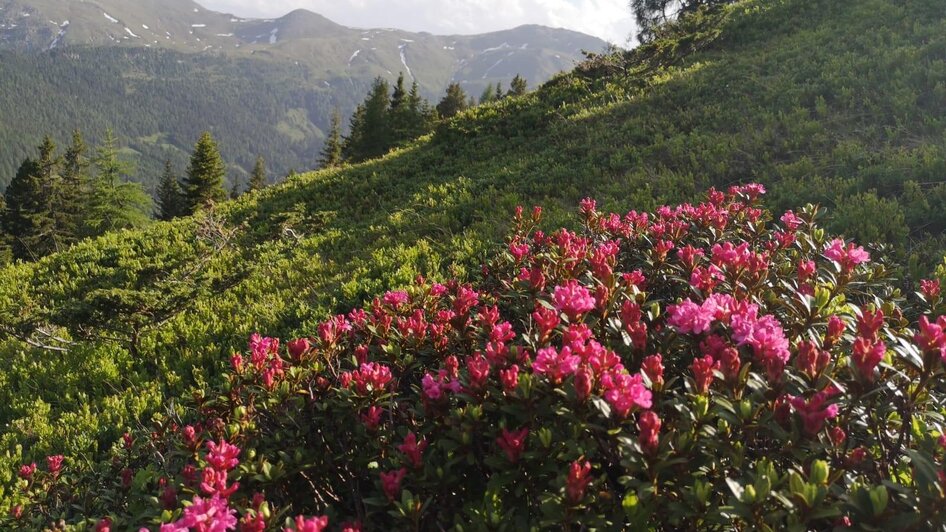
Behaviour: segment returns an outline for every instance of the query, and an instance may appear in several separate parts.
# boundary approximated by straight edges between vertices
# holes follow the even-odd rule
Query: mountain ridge
[[[598,51],[605,41],[569,30],[530,25],[478,35],[443,36],[392,29],[347,28],[311,11],[298,9],[274,19],[254,19],[208,10],[189,0],[162,2],[155,0],[0,0],[0,49],[7,75],[0,79],[0,141],[7,147],[0,155],[0,191],[13,176],[19,164],[47,134],[63,144],[74,128],[82,128],[94,141],[111,126],[139,169],[136,179],[153,188],[167,158],[182,170],[192,143],[203,129],[215,130],[230,167],[230,180],[245,180],[258,154],[267,158],[272,176],[314,168],[334,110],[338,108],[345,122],[377,76],[393,82],[400,72],[419,85],[420,93],[435,104],[449,83],[460,82],[471,96],[479,96],[486,87],[523,75],[534,87],[581,60],[581,50]]]

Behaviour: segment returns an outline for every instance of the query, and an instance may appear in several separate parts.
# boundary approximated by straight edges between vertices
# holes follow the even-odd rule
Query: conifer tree
[[[62,160],[61,181],[56,199],[58,223],[69,241],[75,241],[80,237],[84,223],[85,209],[90,201],[91,189],[91,182],[89,172],[90,162],[87,155],[88,148],[79,129],[73,131],[71,144],[67,149]]]
[[[140,227],[148,223],[152,209],[151,199],[144,191],[140,184],[128,181],[127,177],[131,170],[130,164],[120,159],[117,141],[109,128],[102,143],[97,149],[92,162],[95,172],[92,182],[91,200],[87,210],[88,214],[85,219],[85,234],[89,236],[97,236],[110,231]]]
[[[502,99],[503,95],[502,87],[502,83],[501,82],[497,82],[495,89],[493,100],[498,101]]]
[[[42,227],[37,225],[45,211],[41,173],[41,167],[37,161],[31,158],[26,158],[18,169],[15,176],[6,189],[4,197],[5,205],[0,222],[9,242],[14,258],[32,260],[40,258],[46,254],[47,250],[43,243]]]
[[[445,95],[435,108],[442,119],[447,119],[468,108],[467,95],[459,83],[451,83],[448,87]]]
[[[204,132],[196,143],[191,157],[183,187],[185,196],[185,214],[191,214],[206,203],[226,200],[226,193],[224,189],[224,179],[226,172],[226,167],[220,155],[217,145],[210,132]]]
[[[252,191],[261,190],[267,186],[267,178],[265,165],[265,161],[262,155],[259,155],[256,160],[255,164],[248,183],[248,190]]]
[[[64,219],[58,209],[59,199],[61,192],[61,178],[60,173],[61,159],[56,153],[56,146],[50,137],[46,136],[38,148],[39,154],[37,159],[26,159],[6,190],[6,213],[5,230],[13,240],[12,245],[14,257],[26,260],[35,260],[61,249],[68,243],[64,228]]]
[[[167,159],[159,186],[157,195],[159,211],[158,216],[159,220],[167,221],[171,220],[183,214],[184,210],[183,202],[184,200],[178,178],[174,170],[170,159]]]
[[[528,84],[527,80],[518,74],[517,74],[511,82],[510,88],[507,93],[507,95],[516,96],[521,96],[527,93],[528,88]]]
[[[406,103],[407,95],[404,83],[405,81],[403,72],[399,72],[399,75],[397,79],[396,84],[391,97],[390,107],[393,111],[399,109]]]
[[[483,91],[480,96],[478,103],[481,105],[489,102],[493,100],[494,96],[494,88],[492,83],[489,83]]]
[[[341,119],[340,113],[337,108],[332,115],[330,131],[320,154],[319,165],[322,168],[329,168],[339,166],[342,162],[342,143],[340,127]]]
[[[391,131],[389,107],[390,103],[389,85],[383,78],[377,77],[374,82],[364,103],[359,106],[352,118],[350,135],[343,142],[343,157],[356,163],[382,155],[390,149],[392,136]]]
[[[238,198],[242,195],[240,184],[240,180],[235,177],[232,182],[230,190],[229,197],[232,201]]]

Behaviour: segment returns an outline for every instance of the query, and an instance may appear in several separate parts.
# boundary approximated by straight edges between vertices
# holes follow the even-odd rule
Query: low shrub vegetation
[[[471,282],[418,280],[406,290],[386,292],[365,306],[323,321],[306,337],[285,341],[253,334],[245,351],[232,355],[222,384],[198,386],[190,397],[169,403],[146,427],[129,431],[112,446],[110,459],[90,467],[58,454],[11,471],[10,504],[0,519],[2,527],[70,526],[103,530],[143,526],[155,530],[425,530],[452,524],[458,530],[555,528],[576,529],[930,529],[946,525],[943,422],[946,328],[939,282],[926,280],[915,295],[898,292],[884,261],[859,245],[829,236],[818,224],[814,206],[776,216],[758,206],[763,186],[747,185],[708,193],[705,202],[623,214],[600,212],[592,199],[581,201],[578,230],[539,231],[542,209],[517,210],[506,244]]]

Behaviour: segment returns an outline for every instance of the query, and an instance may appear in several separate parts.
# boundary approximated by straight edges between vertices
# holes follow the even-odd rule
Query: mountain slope
[[[598,197],[602,210],[650,209],[659,203],[688,198],[708,187],[752,180],[767,184],[776,210],[814,201],[833,208],[829,226],[862,241],[887,241],[906,251],[940,253],[946,221],[946,142],[946,66],[946,19],[937,0],[866,0],[851,6],[825,0],[745,0],[715,15],[691,22],[661,41],[627,55],[600,58],[554,80],[535,93],[476,109],[456,118],[432,136],[384,158],[348,168],[307,174],[198,216],[86,242],[34,264],[20,264],[0,270],[0,418],[7,428],[1,442],[12,454],[0,460],[0,475],[22,461],[16,443],[37,456],[59,449],[75,456],[99,453],[125,429],[194,382],[214,379],[230,354],[256,329],[284,338],[310,332],[317,320],[422,274],[432,278],[472,271],[505,230],[505,221],[516,204],[543,204],[550,226],[563,222],[562,212],[587,195]]]

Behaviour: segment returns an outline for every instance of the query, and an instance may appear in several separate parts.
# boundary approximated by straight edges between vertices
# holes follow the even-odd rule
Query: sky
[[[593,35],[622,46],[627,45],[634,28],[627,0],[201,0],[197,1],[209,9],[231,13],[238,16],[271,18],[281,16],[296,8],[309,9],[345,26],[396,28],[411,31],[425,31],[436,34],[469,34],[507,29],[524,24],[537,24],[570,29]]]

